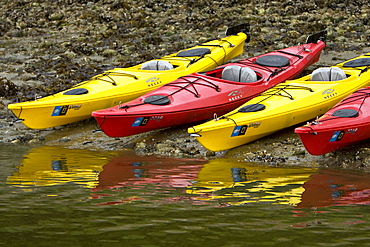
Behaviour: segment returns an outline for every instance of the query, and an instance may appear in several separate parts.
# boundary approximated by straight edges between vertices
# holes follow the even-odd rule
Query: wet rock
[[[102,54],[104,57],[112,57],[117,55],[118,53],[116,50],[112,49],[107,49],[103,51]]]
[[[60,142],[70,142],[71,140],[71,138],[67,137],[62,137],[60,140]]]
[[[17,94],[18,88],[14,83],[5,78],[0,77],[0,97],[8,97],[15,96]]]
[[[293,155],[305,155],[306,153],[306,151],[304,150],[297,150],[293,152]]]
[[[155,145],[155,150],[160,153],[164,153],[169,152],[173,150],[172,146],[165,143],[159,143]]]
[[[27,143],[32,140],[36,138],[35,137],[33,134],[24,134],[26,135],[18,136],[17,139],[22,143]]]
[[[64,16],[64,14],[62,13],[54,13],[50,15],[49,19],[53,21],[62,20]]]
[[[22,142],[18,139],[14,139],[16,140],[12,140],[11,143],[16,144]]]
[[[146,143],[144,142],[146,141],[144,141],[136,143],[135,148],[135,150],[140,151],[141,150],[145,150],[147,147]]]

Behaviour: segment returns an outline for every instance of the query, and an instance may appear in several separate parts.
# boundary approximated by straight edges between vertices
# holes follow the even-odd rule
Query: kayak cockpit
[[[160,60],[152,60],[147,62],[146,62],[141,65],[141,70],[155,70],[159,71],[166,70],[170,70],[174,68],[174,66],[170,63],[166,61]]]
[[[311,81],[337,81],[346,79],[347,77],[346,73],[341,69],[338,67],[321,67],[323,68],[319,68],[313,71],[311,77]]]

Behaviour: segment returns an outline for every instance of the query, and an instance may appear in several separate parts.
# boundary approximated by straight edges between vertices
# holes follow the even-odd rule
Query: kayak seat
[[[251,69],[247,67],[243,67],[235,65],[231,65],[225,67],[222,72],[222,79],[238,82],[244,82],[248,83],[249,82],[253,82],[257,81],[257,76],[255,72]]]
[[[141,69],[142,70],[159,70],[157,71],[165,70],[169,70],[173,69],[173,65],[170,63],[166,61],[160,60],[153,60],[146,62],[142,64]]]
[[[336,81],[346,79],[347,77],[344,71],[341,69],[337,67],[322,67],[324,68],[319,68],[313,71],[312,75],[311,76],[311,81]]]

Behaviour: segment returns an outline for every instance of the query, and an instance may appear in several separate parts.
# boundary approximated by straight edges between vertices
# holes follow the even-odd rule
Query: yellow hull
[[[173,67],[173,69],[160,71],[154,70],[141,70],[142,64],[127,68],[117,68],[96,76],[87,81],[81,83],[70,89],[60,92],[56,94],[32,101],[10,104],[8,107],[18,119],[29,128],[38,129],[48,128],[67,124],[89,118],[92,112],[124,103],[130,101],[178,78],[182,76],[197,72],[206,71],[214,68],[241,54],[244,48],[244,44],[247,38],[247,34],[240,32],[217,40],[213,40],[173,54],[155,60],[159,60],[169,62]],[[209,54],[193,56],[177,56],[180,52],[206,48],[210,50]],[[71,92],[75,95],[66,95],[65,92]]]
[[[347,79],[336,81],[310,81],[310,75],[294,80],[287,81],[278,85],[259,96],[249,101],[242,106],[231,112],[217,119],[189,128],[188,133],[196,137],[199,142],[206,148],[212,151],[218,151],[225,150],[249,143],[253,141],[283,129],[312,119],[323,114],[344,98],[360,88],[370,85],[370,71],[366,71],[362,73],[360,69],[342,67],[347,76]],[[253,105],[256,104],[266,107],[258,111],[250,112],[239,112],[240,109],[248,105]],[[334,66],[341,67],[344,63]]]

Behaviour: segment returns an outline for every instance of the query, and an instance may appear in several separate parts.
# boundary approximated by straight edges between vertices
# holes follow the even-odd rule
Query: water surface
[[[150,156],[137,156],[132,151],[119,152],[78,150],[44,146],[35,148],[1,145],[0,150],[0,187],[0,245],[9,246],[196,246],[370,246],[369,235],[370,174],[342,170],[296,167],[281,167],[263,166],[246,162],[239,162],[220,158],[208,161],[200,159],[178,159]]]

